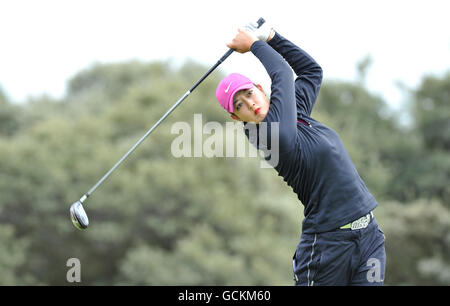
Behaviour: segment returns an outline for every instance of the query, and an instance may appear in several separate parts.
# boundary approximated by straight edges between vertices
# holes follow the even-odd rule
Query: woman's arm
[[[258,40],[253,34],[243,30],[239,30],[239,32],[230,44],[226,45],[241,53],[250,51],[258,58],[265,68],[272,81],[271,88],[269,112],[263,121],[267,123],[267,135],[271,135],[271,123],[279,123],[279,145],[280,153],[289,151],[293,149],[295,145],[296,133],[296,113],[295,94],[293,73],[287,62],[271,47],[265,42]]]
[[[311,113],[321,85],[323,74],[321,67],[317,63],[309,54],[276,32],[275,35],[268,41],[269,45],[283,57],[289,64],[297,75],[297,78],[295,82],[295,88],[297,105],[303,112],[309,116]]]

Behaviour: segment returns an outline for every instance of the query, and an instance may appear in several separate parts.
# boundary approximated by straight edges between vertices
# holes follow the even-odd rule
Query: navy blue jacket
[[[376,201],[360,177],[351,159],[337,133],[332,129],[310,117],[317,96],[322,82],[322,69],[307,53],[277,33],[269,42],[257,41],[251,47],[251,52],[258,58],[265,68],[271,79],[270,109],[263,122],[267,123],[267,135],[271,133],[272,122],[279,123],[279,161],[274,167],[296,194],[304,206],[304,217],[302,231],[306,233],[318,233],[332,230],[353,221],[366,214],[377,206]],[[265,144],[260,144],[258,140],[248,140],[259,149],[264,145],[271,149],[271,136]],[[252,124],[244,123],[244,132],[249,136],[248,129]],[[296,76],[295,81],[292,69]],[[301,123],[299,119],[308,124]]]

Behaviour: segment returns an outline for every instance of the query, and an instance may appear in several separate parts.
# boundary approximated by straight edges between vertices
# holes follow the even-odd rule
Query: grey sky
[[[394,83],[401,82],[413,88],[423,75],[429,73],[441,74],[450,69],[450,35],[449,2],[440,0],[416,1],[395,0],[363,1],[346,0],[334,1],[325,0],[311,1],[260,0],[256,1],[148,1],[126,0],[65,1],[45,0],[34,1],[18,0],[0,1],[0,84],[10,98],[19,103],[28,97],[46,93],[55,97],[63,96],[67,80],[79,71],[96,62],[106,63],[136,59],[144,60],[169,59],[177,63],[190,58],[211,66],[227,50],[225,44],[231,40],[239,26],[263,16],[281,34],[299,45],[314,57],[323,68],[325,79],[335,79],[354,80],[356,75],[355,64],[368,54],[374,58],[367,81],[369,89],[381,95],[394,106],[398,106],[402,97]],[[220,67],[226,72],[241,72],[269,89],[270,83],[261,64],[250,54],[234,54]]]

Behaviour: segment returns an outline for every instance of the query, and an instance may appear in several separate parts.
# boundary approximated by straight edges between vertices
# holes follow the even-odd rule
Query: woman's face
[[[234,112],[231,116],[233,119],[257,124],[263,121],[267,114],[269,110],[270,103],[260,84],[253,87],[254,88],[242,90],[238,92],[234,95],[233,101],[234,105]]]

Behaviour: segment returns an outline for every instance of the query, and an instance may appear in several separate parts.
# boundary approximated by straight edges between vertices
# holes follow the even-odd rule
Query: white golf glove
[[[248,31],[254,34],[259,40],[263,41],[267,41],[273,30],[273,28],[265,22],[260,28],[258,28],[258,24],[255,22],[251,22],[246,25],[243,28]]]

